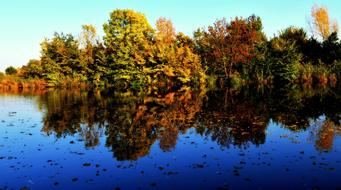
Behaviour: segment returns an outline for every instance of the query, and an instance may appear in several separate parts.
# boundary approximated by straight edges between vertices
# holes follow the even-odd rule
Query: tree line
[[[131,10],[115,10],[110,14],[110,18],[103,26],[105,36],[100,39],[94,26],[90,25],[82,25],[82,31],[78,38],[70,34],[57,33],[50,39],[45,39],[41,44],[41,56],[39,60],[30,60],[26,65],[19,68],[10,67],[6,69],[6,75],[14,75],[27,80],[40,80],[45,86],[66,86],[83,84],[93,86],[112,86],[139,89],[149,86],[154,88],[165,87],[191,86],[197,88],[203,88],[209,83],[215,83],[221,86],[239,84],[255,83],[259,84],[290,85],[300,83],[310,85],[316,84],[323,85],[331,84],[335,85],[341,77],[341,42],[338,38],[338,24],[329,17],[327,8],[322,6],[314,6],[311,11],[310,28],[313,35],[309,36],[303,28],[291,26],[283,30],[271,38],[267,37],[263,31],[262,19],[254,14],[247,18],[237,17],[229,21],[225,18],[218,20],[206,28],[200,28],[190,37],[180,32],[176,32],[171,19],[159,18],[156,23],[156,28],[151,27],[144,14]],[[4,75],[0,74],[0,80]]]

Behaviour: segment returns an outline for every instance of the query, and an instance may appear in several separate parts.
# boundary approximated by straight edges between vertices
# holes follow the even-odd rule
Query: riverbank
[[[14,90],[27,89],[42,90],[50,88],[59,88],[63,89],[80,88],[88,88],[90,85],[86,83],[77,81],[70,79],[62,81],[60,84],[52,84],[47,81],[44,79],[26,79],[22,77],[13,75],[7,75],[0,78],[0,90]]]

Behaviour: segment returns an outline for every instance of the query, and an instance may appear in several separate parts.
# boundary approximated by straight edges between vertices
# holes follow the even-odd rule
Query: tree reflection
[[[315,128],[317,132],[311,133],[316,142],[316,148],[320,150],[331,150],[335,136],[340,134],[341,97],[339,91],[324,89],[311,90],[291,89],[264,89],[248,87],[233,90],[231,89],[205,92],[201,91],[194,91],[184,86],[182,89],[161,91],[155,93],[139,94],[133,91],[118,92],[114,90],[100,91],[49,91],[39,96],[39,104],[44,106],[46,111],[43,120],[44,125],[42,131],[48,135],[53,135],[57,138],[73,135],[79,135],[84,141],[85,147],[90,148],[97,146],[102,136],[106,136],[106,146],[112,150],[114,157],[118,160],[136,160],[149,154],[151,146],[157,142],[163,151],[172,151],[176,146],[179,134],[183,134],[190,128],[194,128],[198,134],[208,137],[223,147],[235,146],[246,147],[251,144],[260,145],[266,142],[266,129],[270,121],[280,123],[283,127],[295,132],[309,129],[321,115],[326,115],[322,123]]]
[[[165,151],[168,151],[175,147],[179,130],[186,131],[194,121],[196,113],[200,111],[202,103],[203,94],[199,92],[194,92],[187,88],[183,88],[176,92],[171,92],[164,95],[138,97],[130,95],[123,96],[123,95],[119,93],[115,95],[121,97],[114,102],[115,110],[109,122],[109,126],[107,130],[108,135],[107,142],[107,146],[111,146],[116,158],[119,160],[134,160],[142,156],[147,155],[152,144],[158,139],[160,140],[160,148]]]
[[[83,92],[79,90],[75,91],[60,91],[53,90],[39,97],[41,102],[46,105],[46,113],[43,119],[43,126],[42,131],[49,135],[53,134],[58,138],[79,133],[83,138],[86,147],[92,147],[98,145],[100,137],[102,133],[101,131],[106,122],[105,116],[109,115],[106,108],[107,102],[107,98],[101,98],[100,94],[95,92]]]
[[[207,101],[200,116],[200,122],[203,123],[204,130],[203,134],[210,136],[222,146],[236,145],[241,146],[247,145],[249,142],[255,144],[263,144],[265,141],[265,130],[269,120],[269,118],[265,111],[265,107],[260,101],[258,105],[252,103],[253,100],[243,95],[244,92],[227,90],[227,91],[208,92],[208,101]]]
[[[312,127],[310,131],[311,137],[309,137],[315,141],[315,146],[319,151],[323,151],[328,152],[332,150],[335,137],[336,136],[340,136],[341,134],[341,127],[340,122],[335,122],[329,119],[317,119],[312,121]]]

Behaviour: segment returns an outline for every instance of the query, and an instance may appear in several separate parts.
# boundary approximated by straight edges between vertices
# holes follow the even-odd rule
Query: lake
[[[293,189],[341,189],[341,91],[337,89],[322,88],[318,89],[270,89],[246,87],[238,90],[229,89],[225,90],[196,91],[185,87],[171,91],[142,93],[129,91],[118,92],[114,90],[99,91],[73,90],[54,90],[30,92],[0,92],[0,189],[165,189]]]

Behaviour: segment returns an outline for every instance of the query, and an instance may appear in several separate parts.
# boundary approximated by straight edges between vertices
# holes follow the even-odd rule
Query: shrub
[[[298,77],[299,73],[300,63],[302,59],[302,54],[298,53],[297,49],[294,44],[281,38],[275,37],[270,41],[271,51],[269,51],[268,55],[268,59],[271,65],[271,69],[274,76],[275,83],[280,84],[278,85],[287,84],[293,84],[296,80]]]
[[[312,85],[313,81],[313,78],[314,66],[310,64],[303,64],[305,65],[300,65],[300,67],[299,76],[301,84],[308,85]]]
[[[322,86],[326,86],[328,82],[329,72],[329,68],[322,64],[318,64],[320,65],[316,65],[314,68],[313,74],[314,80],[316,83]]]
[[[8,67],[7,67],[5,71],[6,74],[8,75],[12,75],[17,73],[17,69],[12,66]]]

